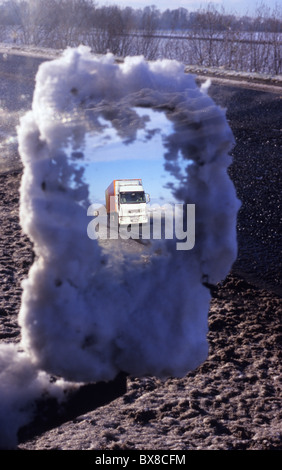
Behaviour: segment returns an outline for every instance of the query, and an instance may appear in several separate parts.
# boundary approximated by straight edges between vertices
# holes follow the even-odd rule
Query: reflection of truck
[[[119,225],[139,224],[148,222],[147,203],[149,200],[149,196],[145,194],[141,179],[123,179],[119,180],[114,180],[108,187],[105,192],[106,200],[106,209],[108,216],[115,218]]]

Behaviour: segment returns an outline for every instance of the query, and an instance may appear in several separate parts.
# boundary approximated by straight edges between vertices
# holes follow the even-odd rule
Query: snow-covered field
[[[280,85],[282,84],[282,75],[276,74],[253,72],[243,71],[226,68],[223,66],[208,66],[191,64],[184,62],[188,73],[202,74],[230,78],[239,78],[249,80],[254,80]],[[63,51],[59,49],[45,48],[33,46],[19,45],[15,45],[1,42],[0,45],[0,52],[4,57],[9,54],[22,55],[28,55],[29,57],[53,59],[62,55]],[[95,56],[99,56],[99,54],[95,54]]]

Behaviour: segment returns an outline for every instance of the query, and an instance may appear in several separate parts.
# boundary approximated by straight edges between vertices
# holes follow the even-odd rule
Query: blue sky
[[[86,158],[89,162],[86,168],[85,174],[90,187],[91,203],[105,203],[105,190],[113,179],[128,179],[141,178],[144,186],[145,192],[150,194],[151,204],[160,204],[174,202],[170,190],[163,187],[167,182],[175,180],[164,170],[164,156],[165,150],[163,143],[162,136],[169,135],[172,130],[172,123],[161,113],[155,113],[149,110],[143,111],[139,110],[137,113],[149,116],[150,120],[146,126],[146,130],[158,129],[154,136],[148,140],[143,131],[138,131],[136,140],[133,143],[125,145],[114,130],[109,126],[103,134],[99,137],[95,134],[94,140],[90,137],[87,141],[85,151]]]
[[[252,15],[260,4],[263,3],[272,9],[274,9],[276,5],[281,5],[281,0],[226,0],[178,0],[176,1],[170,0],[114,0],[100,1],[98,0],[98,5],[107,5],[114,4],[122,7],[129,6],[133,8],[143,8],[146,6],[155,5],[160,10],[171,9],[176,9],[180,7],[186,8],[188,10],[198,10],[202,6],[206,6],[213,3],[216,6],[223,6],[227,13],[247,14]]]

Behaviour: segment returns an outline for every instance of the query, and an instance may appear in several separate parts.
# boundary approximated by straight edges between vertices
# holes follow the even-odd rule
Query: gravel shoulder
[[[209,357],[203,364],[184,378],[162,381],[152,377],[137,378],[128,377],[126,394],[106,405],[90,411],[19,444],[20,450],[120,450],[124,449],[163,450],[281,450],[281,292],[281,149],[282,145],[281,94],[214,84],[209,91],[217,103],[227,108],[227,116],[236,139],[230,173],[242,204],[238,219],[238,258],[226,280],[214,290],[209,313]],[[32,243],[22,234],[18,219],[20,171],[0,175],[0,271],[1,275],[0,298],[0,340],[4,342],[19,341],[20,335],[17,319],[21,298],[21,281],[27,274],[33,260]]]

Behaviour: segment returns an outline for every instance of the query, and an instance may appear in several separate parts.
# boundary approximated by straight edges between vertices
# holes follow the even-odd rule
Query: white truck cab
[[[150,200],[149,195],[145,193],[141,179],[125,179],[121,180],[113,180],[106,190],[105,194],[106,198],[106,209],[109,217],[115,217],[117,220],[119,225],[140,224],[148,223],[148,217],[147,204]]]

